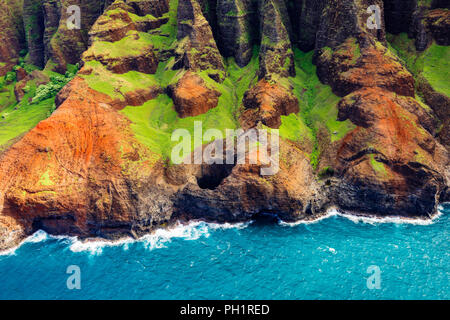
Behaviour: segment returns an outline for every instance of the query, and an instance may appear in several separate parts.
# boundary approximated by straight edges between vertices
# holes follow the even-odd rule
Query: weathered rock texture
[[[251,0],[218,0],[217,5],[217,18],[219,30],[220,45],[221,51],[226,57],[231,56],[235,58],[238,65],[242,67],[248,64],[252,56],[253,45],[257,37],[257,30],[255,30],[256,12],[257,8],[255,2]]]
[[[75,64],[79,62],[82,54],[88,47],[88,40],[89,42],[88,32],[93,24],[102,13],[103,12],[104,0],[78,0],[74,1],[62,0],[60,5],[61,9],[59,25],[57,31],[51,38],[48,45],[49,57],[56,66],[55,70],[61,72],[66,69],[67,64]],[[76,5],[80,7],[81,11],[81,29],[74,29],[70,30],[67,25],[67,21],[72,14],[72,12],[68,11],[68,6]]]
[[[326,1],[324,0],[305,0],[301,1],[295,1],[295,3],[300,3],[300,18],[298,18],[298,15],[293,17],[292,21],[299,20],[296,30],[294,30],[294,33],[298,33],[298,45],[301,50],[305,51],[309,51],[314,49],[316,41],[316,35],[319,27],[320,21],[322,14]],[[299,12],[294,12],[297,14]]]
[[[61,16],[61,0],[47,0],[43,2],[42,8],[44,17],[44,27],[45,27],[43,36],[44,50],[45,50],[44,61],[47,62],[51,57],[51,40],[53,36],[57,31],[59,27]]]
[[[10,70],[12,64],[13,66],[15,62],[10,60],[17,59],[19,55],[20,50],[24,48],[24,42],[23,19],[22,15],[23,9],[23,1],[16,1],[9,0],[0,2],[0,40],[2,44],[0,47],[0,61],[6,65],[0,66],[0,77]]]
[[[106,4],[110,3],[110,1],[102,0],[77,0],[73,1],[63,0],[23,0],[23,27],[25,30],[26,40],[29,53],[29,62],[34,65],[42,68],[50,59],[55,66],[55,71],[64,73],[68,64],[75,64],[79,62],[82,53],[87,49],[88,43],[88,32],[95,21],[101,15]],[[68,19],[72,16],[73,12],[67,10],[71,6],[78,6],[81,11],[81,28],[77,29],[69,30],[67,26]],[[16,43],[11,46],[17,48]],[[13,36],[8,37],[14,40]],[[18,15],[12,15],[13,18]]]
[[[218,99],[220,95],[218,91],[208,88],[202,78],[195,74],[187,71],[174,87],[170,89],[172,98],[173,98],[175,109],[181,118],[196,116],[205,113],[211,109],[216,107],[218,103]]]
[[[178,6],[178,33],[177,37],[180,43],[177,50],[177,60],[176,67],[182,67],[187,70],[198,71],[202,71],[206,70],[210,71],[210,77],[217,81],[223,81],[224,66],[222,58],[216,44],[210,25],[204,16],[200,5],[197,0],[180,0]]]
[[[151,16],[147,16],[137,20],[133,20],[130,16],[130,14],[136,14],[145,9],[139,9],[134,2],[136,9],[130,5],[133,3],[126,3],[122,1],[116,1],[105,9],[105,14],[99,17],[89,32],[89,42],[92,44],[97,40],[101,41],[114,42],[118,41],[124,38],[129,31],[134,31],[147,32],[162,25],[167,22],[167,17],[161,17],[155,18]],[[164,6],[154,12],[158,15]],[[144,13],[151,9],[147,9]]]
[[[375,39],[364,35],[364,36],[356,38],[347,38],[347,40],[337,47],[335,51],[329,48],[323,51],[318,63],[318,75],[322,81],[331,85],[336,94],[343,96],[365,86],[376,87],[382,87],[402,95],[409,96],[415,96],[414,79],[411,73],[407,71],[396,57],[385,47]]]
[[[281,86],[276,84],[270,84],[264,79],[259,81],[257,85],[245,93],[243,104],[247,109],[241,117],[241,123],[244,128],[249,128],[256,127],[259,122],[272,128],[279,128],[281,124],[281,117],[282,115],[286,116],[292,113],[298,113],[299,109],[298,100],[288,90]]]
[[[401,212],[408,215],[432,215],[436,210],[437,201],[445,192],[448,181],[447,173],[448,155],[447,151],[433,136],[433,122],[431,118],[413,98],[415,96],[414,79],[395,56],[383,45],[380,31],[375,34],[361,28],[361,33],[354,38],[341,39],[342,33],[336,36],[327,36],[325,41],[331,48],[322,49],[318,58],[318,73],[322,80],[330,84],[337,94],[345,97],[339,104],[339,120],[349,119],[358,127],[345,137],[337,152],[334,167],[339,181],[335,187],[336,202],[343,209],[361,212],[376,212],[381,215],[391,212]],[[330,7],[327,15],[336,17],[344,13],[337,7]],[[336,25],[328,25],[325,34],[335,35]],[[348,35],[352,35],[351,30],[347,30]]]
[[[314,174],[304,153],[290,142],[280,140],[280,170],[276,175],[268,177],[261,177],[260,172],[261,167],[265,167],[269,160],[256,149],[252,149],[246,154],[247,164],[232,166],[202,165],[177,168],[177,177],[183,176],[184,180],[178,183],[184,183],[175,198],[175,211],[174,218],[183,220],[200,219],[208,221],[230,222],[239,222],[246,221],[267,213],[273,213],[285,221],[295,221],[299,219],[312,219],[325,210],[330,204],[329,200],[320,196],[320,186],[314,177]],[[256,155],[260,160],[256,165],[249,164],[249,158]],[[168,171],[166,175],[174,175]]]
[[[43,67],[45,63],[44,62],[44,45],[43,41],[44,27],[44,18],[42,6],[42,1],[38,0],[24,0],[23,13],[23,18],[29,54],[29,59],[30,63],[39,67]]]
[[[143,204],[138,189],[156,185],[152,180],[155,175],[156,167],[151,168],[148,151],[139,147],[129,128],[129,121],[111,107],[109,97],[90,90],[82,79],[76,78],[71,84],[71,93],[50,119],[42,122],[17,144],[1,156],[0,173],[1,215],[0,230],[6,228],[5,223],[21,226],[24,234],[39,228],[55,233],[90,235],[96,233],[107,238],[109,233],[119,233],[132,234],[140,230],[134,230],[132,221],[140,220],[143,224],[139,228],[149,228],[163,221],[167,213],[155,198],[155,194],[149,196],[147,206],[154,206],[154,214]],[[123,172],[130,172],[131,176],[126,178]],[[19,155],[22,160],[18,164],[16,160]],[[171,193],[162,192],[165,198]]]
[[[294,76],[295,71],[292,47],[289,35],[291,28],[289,17],[284,1],[276,0],[265,0],[259,2],[259,14],[261,34],[260,65],[260,78],[272,74],[276,74],[283,77]]]
[[[132,70],[150,74],[155,73],[159,62],[157,53],[152,43],[148,42],[137,47],[132,45],[140,40],[141,36],[138,32],[146,32],[160,25],[163,21],[158,19],[155,25],[154,18],[144,19],[140,19],[139,23],[132,20],[129,14],[134,12],[134,9],[122,2],[117,2],[108,8],[104,15],[99,18],[93,26],[89,34],[90,36],[91,47],[82,55],[83,61],[99,61],[114,73],[122,74]],[[103,47],[102,42],[114,42],[122,40],[123,45],[128,48],[117,52],[110,52]]]
[[[380,42],[385,42],[385,30],[382,24],[379,29],[369,29],[367,23],[368,19],[373,15],[366,10],[372,5],[378,5],[381,10],[381,21],[384,21],[383,1],[379,0],[373,1],[363,0],[359,1],[355,0],[343,0],[341,1],[328,1],[323,11],[318,32],[317,33],[316,49],[327,47],[334,48],[342,43],[350,37],[355,37],[362,33],[370,34],[376,38]]]
[[[50,62],[62,73],[68,63],[84,62],[78,76],[59,92],[55,100],[57,111],[0,153],[0,250],[10,248],[38,229],[57,234],[111,238],[126,236],[137,237],[156,228],[193,219],[220,222],[247,221],[269,213],[287,221],[316,219],[332,206],[363,215],[425,217],[435,214],[439,203],[450,200],[449,139],[449,97],[435,91],[427,81],[416,80],[386,43],[385,32],[408,32],[421,51],[433,41],[443,45],[448,44],[448,13],[446,1],[343,0],[297,1],[269,0],[179,0],[177,8],[170,8],[167,0],[91,1],[24,0],[23,18],[30,61],[40,66]],[[243,128],[237,139],[264,127],[280,128],[283,117],[295,113],[308,127],[312,121],[304,115],[312,110],[299,110],[299,97],[314,98],[304,94],[311,89],[309,81],[296,74],[294,52],[295,46],[305,50],[313,49],[319,78],[342,98],[334,110],[340,120],[354,123],[345,136],[330,143],[328,128],[304,128],[317,140],[303,142],[281,139],[278,154],[276,145],[252,141],[244,157],[249,160],[256,156],[254,164],[172,165],[165,157],[140,143],[132,129],[133,125],[120,109],[126,106],[139,106],[163,94],[175,110],[158,110],[162,117],[185,118],[205,114],[204,119],[223,112],[222,100],[233,104],[227,110],[236,110],[232,116]],[[4,5],[8,1],[0,3],[0,12],[15,12],[0,19],[1,35],[10,50],[0,49],[1,68],[11,68],[25,40],[15,18],[20,17],[21,8]],[[48,83],[45,72],[36,70],[28,74],[24,68],[15,68],[18,80],[14,92],[18,100],[23,99],[27,82]],[[83,10],[81,30],[68,30],[65,22],[68,4],[79,4]],[[252,57],[252,46],[260,43],[259,62],[251,61],[252,69],[235,71],[236,65],[226,66],[221,55],[234,58],[244,68]],[[367,21],[371,15],[366,9],[373,4],[380,6],[382,16],[380,29],[368,29]],[[141,73],[150,85],[123,89],[122,84],[137,85],[124,75]],[[114,97],[92,90],[93,84],[106,85],[102,77],[112,81]],[[172,43],[158,43],[145,36],[162,33],[163,24]],[[279,169],[269,176],[260,174],[277,155],[280,161]],[[229,154],[213,148],[219,140],[193,151],[212,151],[219,159]],[[431,108],[416,100],[417,89]],[[303,74],[307,66],[298,63],[297,70]],[[315,107],[309,100],[301,108]],[[237,76],[228,78],[228,72],[236,72]],[[127,48],[111,47],[120,43]]]

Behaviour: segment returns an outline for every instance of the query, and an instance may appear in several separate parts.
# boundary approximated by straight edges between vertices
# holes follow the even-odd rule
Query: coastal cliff
[[[0,37],[6,45],[0,49],[0,229],[0,250],[10,248],[40,228],[53,234],[112,239],[127,236],[137,237],[177,221],[200,220],[219,222],[243,222],[270,213],[285,221],[311,220],[323,215],[332,207],[363,215],[429,218],[436,214],[438,204],[450,200],[449,57],[450,9],[446,1],[344,0],[103,0],[94,1],[25,0],[1,2]],[[260,156],[257,164],[174,164],[170,161],[172,132],[180,127],[193,133],[195,121],[201,121],[203,129],[280,129],[279,172],[270,176],[261,175],[265,157],[256,148],[248,150],[245,157]],[[80,29],[67,29],[68,4],[81,8]],[[369,29],[372,5],[380,9],[380,26]]]

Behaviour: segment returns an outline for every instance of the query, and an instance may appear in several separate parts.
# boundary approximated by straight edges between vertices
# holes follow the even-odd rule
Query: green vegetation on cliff
[[[22,63],[14,68],[16,71],[20,66],[30,74],[37,73],[41,79],[47,78],[48,82],[38,84],[36,79],[32,76],[22,81],[25,82],[22,90],[24,94],[22,98],[18,102],[14,91],[18,83],[14,72],[10,72],[4,77],[0,79],[0,151],[11,145],[16,139],[30,130],[34,127],[41,121],[49,117],[55,109],[54,103],[56,95],[73,77],[77,70],[76,66],[69,66],[70,71],[64,75],[45,69],[41,71],[35,66]]]
[[[238,111],[242,104],[242,99],[244,94],[256,80],[255,74],[259,67],[258,62],[258,52],[256,49],[252,59],[247,67],[241,68],[237,65],[233,58],[229,58],[227,62],[227,72],[228,76],[223,83],[217,83],[209,77],[207,71],[198,73],[210,88],[212,88],[220,92],[219,102],[217,107],[210,110],[206,113],[195,117],[179,118],[173,106],[172,100],[165,94],[160,95],[155,99],[148,101],[141,106],[129,106],[120,111],[125,115],[133,122],[132,128],[138,140],[142,143],[150,148],[150,150],[166,158],[169,157],[173,145],[179,142],[171,142],[171,136],[173,131],[177,129],[187,129],[193,137],[194,121],[201,121],[203,126],[203,132],[212,128],[221,130],[225,137],[225,129],[235,129],[239,127],[237,117]],[[161,63],[156,74],[148,77],[165,77],[164,69],[165,63]],[[173,71],[166,71],[169,77],[174,77]],[[174,76],[179,79],[180,74]]]
[[[14,140],[34,127],[41,121],[48,117],[54,106],[54,97],[42,101],[36,104],[24,103],[19,107],[16,103],[11,104],[0,111],[0,151],[10,145]]]
[[[282,124],[280,128],[280,136],[287,139],[303,144],[309,141],[312,145],[312,152],[310,156],[310,160],[313,167],[317,167],[320,156],[320,142],[318,138],[318,131],[320,127],[326,128],[330,136],[330,141],[333,142],[341,139],[350,131],[356,127],[348,120],[342,122],[337,120],[337,104],[340,98],[334,94],[329,86],[321,83],[316,73],[316,68],[312,62],[313,51],[305,53],[297,49],[294,50],[295,58],[296,76],[285,79],[276,79],[286,87],[292,87],[295,95],[299,101],[300,111],[298,115],[292,114],[288,116],[282,116]]]
[[[450,97],[450,88],[449,84],[450,74],[450,46],[440,46],[433,42],[425,51],[421,52],[417,51],[414,43],[414,39],[409,39],[407,33],[402,33],[398,35],[388,35],[387,37],[390,43],[391,47],[395,52],[404,62],[407,67],[420,82],[421,75],[433,88],[433,89]]]

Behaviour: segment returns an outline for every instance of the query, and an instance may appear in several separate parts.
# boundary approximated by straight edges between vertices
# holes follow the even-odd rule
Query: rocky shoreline
[[[356,222],[375,223],[401,223],[425,225],[431,224],[443,214],[441,211],[437,211],[432,217],[420,218],[403,217],[392,215],[385,217],[376,216],[368,214],[342,212],[335,208],[331,208],[325,213],[314,218],[309,218],[306,220],[300,220],[291,222],[287,222],[280,220],[266,218],[264,223],[277,223],[286,226],[296,226],[302,224],[307,224],[316,223],[320,221],[337,215]],[[97,245],[113,246],[125,244],[129,242],[136,242],[145,240],[147,236],[156,235],[159,230],[167,230],[169,233],[177,228],[189,227],[206,221],[196,220],[184,222],[179,221],[161,228],[157,228],[151,232],[135,237],[129,235],[117,236],[112,238],[90,237],[81,237],[75,236],[75,239],[83,245],[87,245],[92,244]],[[29,237],[33,237],[34,234],[24,238],[18,239],[0,250],[0,256],[13,254],[18,249],[27,242]],[[251,219],[250,221],[231,223],[223,223],[205,222],[208,224],[212,224],[216,227],[235,228],[240,228],[246,224],[256,221]],[[58,233],[57,238],[74,238],[68,235],[59,235]],[[449,205],[448,201],[442,205]]]
[[[17,13],[17,19],[27,22],[25,31],[9,18],[0,20],[10,51],[0,51],[1,75],[15,72],[16,82],[5,84],[21,104],[2,116],[0,123],[7,125],[14,112],[26,107],[33,108],[33,97],[28,97],[31,86],[55,80],[55,72],[64,73],[74,63],[82,69],[53,99],[56,110],[37,124],[0,146],[0,243],[0,251],[14,247],[38,229],[50,234],[111,239],[126,237],[138,238],[159,228],[166,228],[178,222],[201,221],[220,223],[248,222],[268,213],[285,222],[310,221],[324,216],[334,207],[357,216],[430,219],[437,214],[438,205],[450,201],[449,118],[449,99],[433,71],[412,65],[388,42],[386,34],[408,33],[416,58],[449,45],[450,11],[441,1],[424,2],[413,0],[405,9],[399,1],[323,0],[318,1],[250,0],[129,0],[80,2],[79,6],[91,8],[82,22],[82,33],[67,29],[64,20],[67,0],[46,0],[41,9],[35,0],[24,0],[22,10],[6,2],[0,10]],[[206,128],[280,129],[279,172],[272,176],[261,176],[262,163],[229,165],[172,165],[168,158],[171,132],[179,127],[191,130],[193,118],[204,121]],[[383,23],[380,29],[369,29],[367,7],[375,4],[379,6]],[[409,17],[405,23],[396,22],[400,13]],[[22,48],[29,50],[26,58],[18,58]],[[12,67],[21,59],[27,62],[21,68]],[[257,150],[249,150],[245,156],[260,155]],[[437,58],[443,65],[446,55],[440,53]],[[44,68],[31,70],[27,63]],[[34,16],[41,22],[30,26]],[[40,36],[31,38],[30,31]]]

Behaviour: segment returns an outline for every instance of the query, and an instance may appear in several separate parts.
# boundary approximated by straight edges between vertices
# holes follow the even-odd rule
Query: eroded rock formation
[[[209,70],[209,76],[217,81],[223,81],[224,66],[222,57],[219,52],[210,26],[203,14],[201,6],[197,0],[180,0],[178,6],[178,31],[177,38],[179,41],[179,45],[177,49],[177,61],[176,66],[185,68],[186,70],[199,71]]]
[[[14,63],[13,59],[17,59],[19,56],[20,50],[24,48],[23,10],[23,1],[15,1],[9,0],[0,2],[0,40],[2,44],[0,47],[0,61],[6,64],[4,65],[0,65],[0,76],[4,76]]]
[[[237,64],[242,67],[248,64],[252,56],[253,46],[255,42],[257,33],[256,32],[254,23],[256,20],[256,6],[253,0],[219,0],[217,3],[217,18],[219,30],[221,52],[226,56],[230,56],[235,57]]]
[[[0,151],[0,250],[10,248],[39,228],[51,233],[110,239],[125,236],[137,237],[156,228],[191,219],[224,222],[247,221],[265,213],[271,213],[286,221],[317,218],[333,206],[358,214],[384,216],[430,217],[435,214],[439,203],[449,200],[449,96],[412,72],[388,45],[385,33],[408,32],[416,41],[417,49],[424,50],[433,43],[448,45],[448,14],[444,2],[335,0],[312,1],[252,0],[185,0],[173,1],[159,0],[75,1],[83,10],[82,30],[68,30],[66,25],[68,1],[47,0],[43,1],[24,0],[23,17],[20,8],[0,4],[0,11],[16,14],[0,19],[1,34],[10,49],[0,48],[0,70],[12,70],[22,48],[28,47],[28,62],[64,73],[68,65],[82,61],[79,73],[55,98],[56,111]],[[255,163],[175,165],[168,159],[170,129],[185,126],[197,118],[212,126],[238,125],[244,129],[236,139],[248,133],[247,129],[280,128],[279,148],[259,142],[252,144],[245,154],[246,159],[257,158]],[[16,80],[10,80],[17,102],[23,101],[30,89],[27,84],[46,84],[50,81],[47,70],[29,70],[29,65],[14,67]],[[366,9],[373,4],[380,6],[382,24],[379,29],[369,29],[366,22],[372,14]],[[280,169],[268,176],[260,174],[277,155]],[[298,50],[314,50],[314,68]],[[308,69],[315,71],[322,83],[308,79]],[[193,150],[205,152],[221,139]],[[351,121],[346,132],[339,124]],[[320,103],[339,102],[329,106],[317,105],[316,98]],[[338,119],[320,118],[321,113]],[[20,25],[25,26],[26,42]],[[2,124],[9,120],[2,114]]]
[[[292,31],[286,7],[284,1],[269,0],[265,0],[259,2],[259,15],[261,39],[260,60],[260,77],[269,76],[275,74],[282,77],[295,76],[295,71],[292,46],[289,35]]]
[[[247,110],[242,114],[241,119],[242,126],[245,128],[249,128],[256,127],[259,122],[272,128],[279,128],[281,124],[281,117],[282,115],[286,116],[292,113],[299,113],[299,104],[297,98],[290,93],[287,89],[277,84],[270,84],[264,79],[259,81],[257,85],[248,91],[244,96],[243,103]]]
[[[187,71],[174,87],[170,89],[174,104],[175,109],[181,118],[196,116],[206,113],[207,111],[216,107],[218,103],[218,98],[220,97],[220,93],[213,89],[208,88],[206,84],[202,78],[195,74]]]

